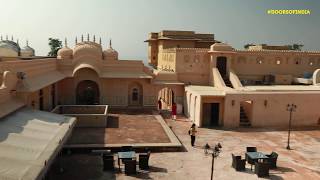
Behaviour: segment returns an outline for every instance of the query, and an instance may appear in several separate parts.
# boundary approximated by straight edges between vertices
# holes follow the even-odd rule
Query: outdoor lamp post
[[[289,150],[291,149],[290,146],[290,139],[291,127],[292,115],[292,111],[293,113],[296,109],[298,107],[294,104],[288,104],[287,107],[287,111],[291,112],[290,113],[289,120],[288,135],[287,146],[286,148]]]
[[[212,159],[211,174],[211,180],[213,180],[213,176],[214,164],[214,159],[220,155],[218,154],[222,151],[220,150],[222,147],[220,143],[219,143],[217,144],[216,144],[214,148],[210,149],[212,150],[211,156],[212,154]]]

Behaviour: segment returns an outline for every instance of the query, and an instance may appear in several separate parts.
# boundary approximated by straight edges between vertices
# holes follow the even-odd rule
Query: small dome
[[[20,47],[16,42],[7,40],[3,40],[1,41],[0,42],[0,56],[2,56],[15,57],[20,55]]]
[[[108,49],[103,51],[104,59],[107,60],[118,60],[118,52],[114,49],[112,47],[111,41],[110,39],[109,47]]]
[[[73,50],[66,46],[58,50],[57,54],[57,58],[60,59],[72,59],[73,54]]]
[[[216,43],[212,45],[211,44],[210,50],[213,51],[232,51],[233,49],[231,46],[225,43]]]
[[[21,56],[26,57],[31,57],[35,55],[35,50],[28,45],[28,41],[27,40],[26,46],[22,48],[20,52],[21,54]]]
[[[111,48],[108,49],[104,51],[103,50],[104,59],[107,60],[118,60],[118,52],[115,50]]]
[[[83,56],[93,56],[97,58],[102,58],[102,49],[101,45],[94,42],[87,41],[83,42],[77,43],[74,49],[73,53],[73,57],[75,58],[79,58]]]

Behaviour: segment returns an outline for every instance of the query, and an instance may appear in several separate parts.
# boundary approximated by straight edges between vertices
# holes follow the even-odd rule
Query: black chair
[[[145,169],[149,169],[149,162],[150,152],[146,153],[143,153],[139,154],[139,168],[145,170]]]
[[[102,155],[103,163],[103,169],[106,171],[110,170],[114,170],[114,156],[109,154],[107,155]]]
[[[233,153],[232,155],[232,167],[235,168],[236,171],[244,171],[245,169],[246,160],[245,159],[241,159],[241,156],[235,156]]]
[[[265,155],[270,158],[266,159],[266,161],[270,164],[270,168],[277,168],[277,162],[278,154],[276,152],[273,152],[269,155]]]
[[[267,162],[256,162],[255,165],[255,175],[256,173],[258,177],[264,177],[269,176],[269,174],[270,164]]]
[[[121,149],[122,152],[131,151],[133,151],[133,147],[131,146],[122,146]]]
[[[246,147],[247,152],[257,152],[257,148],[255,147]]]
[[[245,158],[247,161],[251,166],[251,170],[252,170],[252,166],[256,164],[255,163],[256,161],[248,157],[246,153]],[[257,148],[255,147],[246,147],[247,152],[257,152]]]
[[[136,160],[125,160],[123,161],[125,165],[125,174],[127,175],[136,174]]]

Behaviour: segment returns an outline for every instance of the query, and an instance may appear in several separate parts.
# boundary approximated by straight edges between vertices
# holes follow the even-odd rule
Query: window
[[[187,63],[189,62],[190,58],[190,56],[189,55],[185,55],[184,58],[184,62]]]
[[[309,61],[309,65],[312,66],[316,63],[314,63],[314,58],[310,58]]]
[[[39,96],[42,96],[43,95],[43,91],[42,88],[39,92]]]
[[[43,91],[42,88],[39,92],[39,110],[44,110],[44,102],[43,95]]]
[[[136,88],[135,87],[132,91],[132,101],[138,101],[138,89]]]
[[[275,64],[277,65],[279,65],[283,62],[282,61],[281,57],[276,57],[275,60]]]
[[[256,60],[257,64],[262,64],[263,62],[263,57],[259,56],[261,57],[257,57]]]
[[[295,57],[295,64],[297,65],[301,64],[301,58],[297,57],[296,59]]]
[[[200,61],[200,56],[198,55],[197,54],[194,58],[194,62],[197,63],[201,62]]]

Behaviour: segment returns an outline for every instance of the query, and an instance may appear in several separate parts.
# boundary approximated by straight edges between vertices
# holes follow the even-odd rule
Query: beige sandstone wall
[[[240,78],[250,78],[250,76],[259,76],[271,74],[287,75],[289,74],[295,77],[303,77],[303,73],[307,72],[312,73],[320,67],[320,55],[315,55],[311,53],[290,53],[268,52],[250,52],[246,53],[236,53],[231,59],[231,67],[237,74]]]
[[[320,111],[317,110],[320,104],[320,98],[319,93],[305,92],[289,92],[285,93],[270,93],[248,94],[228,94],[226,95],[224,117],[224,127],[239,127],[240,103],[242,101],[250,100],[253,102],[251,123],[253,127],[285,127],[288,125],[289,113],[286,109],[287,104],[293,103],[297,105],[297,109],[295,113],[294,111],[292,125],[295,126],[311,126],[318,125],[320,116]],[[236,101],[235,102],[234,106],[232,106],[232,100]],[[265,105],[265,100],[267,101],[267,105]]]
[[[182,48],[178,48],[177,50],[176,61],[176,68],[177,66],[176,73],[177,71],[179,81],[181,81],[187,84],[200,85],[208,85],[210,69],[209,65],[210,57],[208,53],[208,49],[202,49]]]

